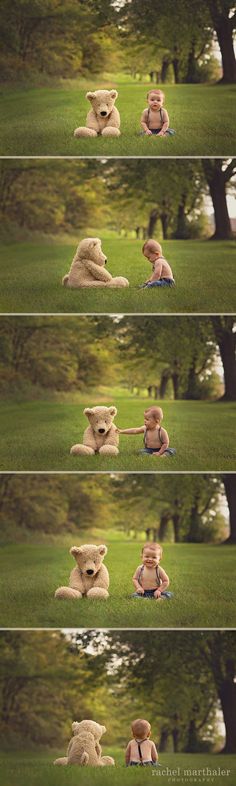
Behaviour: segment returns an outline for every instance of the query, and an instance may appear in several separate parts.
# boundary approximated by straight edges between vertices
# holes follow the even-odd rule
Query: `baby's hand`
[[[136,590],[138,594],[144,594],[144,590],[141,586]]]
[[[115,431],[116,433],[120,433],[123,431],[121,429],[116,426],[115,427]]]
[[[147,131],[145,131],[145,134],[148,135],[152,135],[152,133],[150,129],[147,129]]]
[[[154,592],[154,596],[155,598],[159,598],[161,595],[161,591],[162,590],[158,589]]]

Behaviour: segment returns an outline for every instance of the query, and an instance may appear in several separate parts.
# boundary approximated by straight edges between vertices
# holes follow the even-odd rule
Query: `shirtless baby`
[[[140,452],[143,454],[150,454],[161,457],[162,456],[172,456],[176,453],[175,449],[169,447],[169,437],[167,431],[160,425],[163,418],[163,410],[159,407],[153,406],[144,411],[144,425],[140,427],[136,428],[123,429],[117,428],[119,434],[133,435],[142,434],[144,435],[144,447]]]
[[[142,288],[165,287],[171,287],[175,285],[175,281],[173,275],[170,265],[162,254],[162,247],[158,242],[152,239],[148,239],[144,244],[142,250],[143,255],[147,258],[152,265],[152,274],[148,280],[140,287]]]
[[[159,563],[163,555],[162,547],[157,543],[150,542],[144,545],[141,552],[142,564],[138,566],[133,576],[133,582],[135,589],[135,593],[133,593],[132,597],[137,598],[143,598],[159,600],[169,599],[172,597],[172,593],[166,591],[169,585],[169,578],[164,569],[160,567]]]

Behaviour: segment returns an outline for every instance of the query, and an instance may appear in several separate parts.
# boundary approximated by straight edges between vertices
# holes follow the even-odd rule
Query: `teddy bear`
[[[92,408],[85,408],[83,413],[88,419],[90,424],[84,433],[83,440],[83,444],[76,444],[71,447],[70,453],[73,455],[93,455],[96,453],[103,455],[118,455],[119,451],[118,447],[119,443],[119,436],[113,421],[114,417],[117,415],[117,411],[116,407],[96,406]]]
[[[63,285],[70,288],[91,287],[125,287],[129,286],[128,280],[123,277],[113,277],[105,268],[107,260],[106,256],[102,253],[101,242],[100,238],[86,238],[79,243],[75,256],[74,256],[69,273],[64,276],[62,280]]]
[[[86,720],[79,722],[73,722],[72,725],[73,736],[70,741],[67,751],[67,756],[55,760],[54,765],[62,765],[66,766],[72,764],[84,766],[105,766],[114,765],[115,763],[113,758],[109,756],[102,756],[102,750],[99,742],[101,737],[106,731],[106,727],[90,720]]]
[[[79,127],[75,129],[74,134],[75,138],[82,137],[96,137],[97,135],[118,137],[120,134],[120,116],[118,110],[114,105],[119,93],[114,89],[110,90],[98,90],[86,93],[86,98],[90,101],[92,108],[88,113],[86,120],[86,127]]]
[[[102,564],[104,558],[107,553],[107,547],[104,545],[94,545],[86,544],[79,547],[73,546],[70,550],[70,554],[74,557],[77,564],[75,568],[71,571],[69,582],[69,586],[63,586],[58,588],[55,593],[55,598],[60,599],[79,599],[85,596],[89,598],[107,599],[109,596],[108,590],[109,586],[109,574],[106,566]]]

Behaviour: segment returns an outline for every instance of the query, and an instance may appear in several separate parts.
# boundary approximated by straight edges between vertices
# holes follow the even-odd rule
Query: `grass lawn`
[[[151,267],[141,253],[142,242],[136,240],[108,239],[103,242],[103,248],[108,257],[108,267],[113,276],[123,275],[129,278],[130,287],[123,289],[92,289],[72,290],[62,287],[61,282],[62,277],[69,269],[75,250],[76,243],[67,244],[63,241],[48,242],[27,242],[0,246],[1,257],[0,270],[1,277],[0,312],[5,313],[136,313],[227,313],[236,311],[236,283],[234,274],[236,242],[184,241],[163,241],[164,253],[172,265],[176,281],[176,287],[168,289],[139,290],[138,286],[146,279],[151,271]],[[222,262],[225,271],[222,277]]]
[[[71,82],[59,87],[17,88],[1,88],[0,156],[68,155],[73,156],[174,156],[234,156],[235,148],[234,86],[196,85],[165,85],[166,100],[165,104],[170,116],[170,126],[175,129],[176,135],[168,138],[146,137],[139,137],[141,111],[147,106],[146,95],[150,85],[137,83],[131,80],[125,84],[115,77],[108,82],[101,77],[96,85],[92,79],[86,83]],[[111,139],[101,138],[77,140],[73,136],[74,129],[80,125],[85,125],[86,115],[90,105],[85,98],[87,90],[117,87],[119,94],[117,105],[121,115],[121,138]]]
[[[229,404],[211,402],[164,401],[164,425],[170,434],[170,445],[176,448],[177,456],[160,458],[156,456],[138,454],[143,447],[142,435],[132,436],[120,435],[120,455],[113,457],[96,455],[87,457],[69,455],[72,444],[82,441],[83,432],[87,424],[83,411],[85,406],[108,405],[116,404],[118,408],[117,425],[121,428],[140,426],[143,422],[143,410],[154,401],[120,394],[115,396],[111,394],[111,399],[105,400],[98,396],[83,397],[80,404],[72,404],[50,401],[10,402],[2,401],[0,409],[0,471],[110,471],[159,471],[163,472],[188,471],[235,471],[236,453],[235,430],[235,404]]]
[[[177,783],[193,784],[192,783],[204,784],[208,782],[216,786],[235,786],[236,773],[235,756],[231,755],[197,754],[160,754],[160,760],[162,767],[155,770],[147,767],[144,772],[143,768],[125,768],[124,761],[124,751],[115,747],[106,748],[102,747],[104,755],[114,755],[117,767],[112,769],[108,768],[79,768],[79,774],[76,766],[68,768],[60,767],[54,767],[52,763],[55,758],[66,754],[61,750],[54,750],[44,753],[28,751],[1,754],[0,765],[1,782],[6,786],[24,786],[28,784],[32,786],[56,786],[60,785],[81,786],[110,786],[111,782],[116,786],[143,786],[144,782],[150,784],[154,773],[158,782],[165,786]],[[203,774],[203,768],[208,768],[211,773],[210,777]],[[175,772],[172,776],[166,771],[167,767]],[[228,769],[229,774],[225,774]]]
[[[0,626],[10,628],[14,627],[93,628],[166,628],[197,627],[201,628],[222,627],[236,628],[235,588],[235,568],[236,547],[204,544],[166,544],[164,548],[163,565],[170,578],[170,588],[175,597],[169,601],[158,602],[146,600],[135,600],[128,596],[133,592],[132,577],[135,569],[140,563],[141,544],[137,542],[108,542],[105,531],[101,540],[109,546],[105,562],[110,574],[110,597],[106,602],[85,599],[78,601],[58,601],[54,599],[55,588],[68,584],[69,575],[74,563],[67,547],[55,544],[49,545],[28,544],[8,545],[1,548],[0,563]],[[71,536],[71,544],[94,541],[94,537],[88,533],[83,538]],[[219,604],[219,575],[225,576]]]

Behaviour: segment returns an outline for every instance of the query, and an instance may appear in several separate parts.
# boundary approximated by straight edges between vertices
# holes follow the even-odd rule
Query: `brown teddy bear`
[[[74,132],[74,137],[96,137],[97,135],[108,136],[120,136],[120,116],[118,110],[114,105],[118,95],[117,90],[113,89],[111,90],[99,90],[87,93],[86,98],[91,102],[92,108],[89,112],[86,119],[86,127],[78,127]]]
[[[86,238],[79,243],[75,256],[74,256],[69,273],[65,275],[62,280],[62,284],[67,287],[73,288],[88,287],[125,287],[129,286],[128,280],[123,277],[112,277],[110,273],[105,269],[105,265],[108,260],[102,251],[100,238]]]
[[[77,564],[75,568],[71,571],[69,582],[69,586],[63,586],[58,588],[55,593],[55,598],[60,599],[79,599],[85,596],[89,598],[107,599],[109,596],[108,590],[109,586],[109,574],[106,566],[102,564],[104,558],[107,553],[107,547],[104,545],[94,545],[86,544],[79,547],[73,546],[70,550],[70,554],[74,557]]]
[[[97,406],[92,408],[85,408],[83,414],[87,416],[90,423],[89,427],[85,430],[83,438],[83,444],[76,444],[71,447],[70,453],[73,455],[93,455],[96,453],[103,455],[116,455],[120,452],[118,448],[119,442],[119,436],[113,421],[114,418],[117,414],[117,409],[113,406],[109,407],[101,406]]]
[[[64,765],[64,766],[72,764],[83,766],[105,766],[114,765],[115,763],[113,758],[108,756],[102,756],[102,750],[99,741],[101,737],[106,731],[106,727],[90,720],[85,720],[79,723],[77,722],[72,722],[72,730],[74,735],[70,741],[67,752],[67,756],[55,760],[54,765]]]

